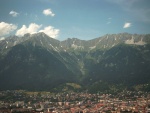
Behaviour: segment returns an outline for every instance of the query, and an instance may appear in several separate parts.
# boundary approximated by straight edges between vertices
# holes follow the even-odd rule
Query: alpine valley
[[[26,34],[22,37],[12,36],[5,38],[0,38],[0,90],[12,90],[21,89],[25,90],[60,91],[74,90],[78,91],[82,90],[86,90],[90,92],[97,92],[101,91],[108,92],[116,92],[120,90],[126,89],[139,90],[150,90],[150,34],[130,34],[126,33],[114,34],[107,34],[104,36],[95,39],[89,40],[82,40],[75,38],[68,38],[67,40],[61,41],[52,38],[43,33],[38,33],[36,34]]]

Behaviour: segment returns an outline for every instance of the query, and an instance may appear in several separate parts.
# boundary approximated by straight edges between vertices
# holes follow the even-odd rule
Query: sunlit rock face
[[[141,37],[137,39],[135,38],[137,37],[132,36],[132,38],[125,41],[125,44],[131,44],[135,45],[133,44],[138,45],[145,45],[147,43],[143,41],[143,37]]]

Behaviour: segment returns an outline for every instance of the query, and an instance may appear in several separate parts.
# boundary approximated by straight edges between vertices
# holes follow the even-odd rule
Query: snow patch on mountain
[[[53,44],[49,44],[53,49],[54,50],[58,52],[60,52],[53,46],[51,45]]]

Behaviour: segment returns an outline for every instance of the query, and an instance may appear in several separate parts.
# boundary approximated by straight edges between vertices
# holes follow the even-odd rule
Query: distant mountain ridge
[[[132,86],[136,84],[142,84],[150,82],[150,34],[143,35],[123,33],[117,34],[108,34],[104,36],[95,39],[89,40],[82,40],[75,38],[65,40],[61,41],[51,38],[43,33],[36,34],[25,34],[23,37],[11,36],[7,38],[0,39],[0,90],[11,89],[17,89],[40,90],[51,90],[56,88],[63,84],[68,83],[76,83],[88,87],[92,86],[96,83],[102,81],[111,83],[115,84],[119,84],[123,83]]]
[[[49,41],[47,43],[51,41],[53,45],[53,43],[55,43],[57,47],[61,48],[61,47],[67,50],[71,48],[75,50],[91,50],[97,48],[97,49],[101,49],[110,48],[117,45],[118,44],[122,43],[134,45],[141,45],[150,44],[150,38],[149,40],[150,34],[141,35],[135,34],[122,33],[118,34],[108,34],[98,38],[90,40],[82,40],[75,38],[68,38],[67,40],[61,41],[51,38],[45,34],[43,33],[39,33],[35,34],[25,34],[23,37],[11,36],[7,38],[3,38],[0,40],[0,44],[6,48],[11,47],[19,43],[23,42],[27,40],[29,40],[36,39],[33,41],[38,40],[40,40],[41,45],[43,43],[42,41],[43,39],[41,38],[45,38],[47,37]],[[34,44],[36,43],[35,41]],[[46,43],[45,41],[44,44]],[[9,45],[8,43],[9,41]]]

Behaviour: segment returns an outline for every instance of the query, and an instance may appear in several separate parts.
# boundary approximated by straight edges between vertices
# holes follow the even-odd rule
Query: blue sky
[[[27,33],[35,34],[33,33],[43,32],[50,36],[59,40],[64,40],[68,38],[78,38],[84,40],[88,40],[102,36],[106,34],[113,34],[126,32],[134,34],[134,33],[141,34],[150,34],[150,0],[0,0],[0,37],[2,38],[11,35],[22,36]]]

